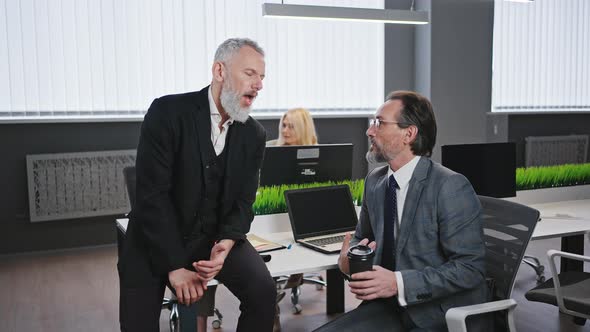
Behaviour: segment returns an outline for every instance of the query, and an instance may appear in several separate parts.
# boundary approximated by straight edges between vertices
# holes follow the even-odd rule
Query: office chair
[[[522,263],[523,263],[533,268],[537,276],[537,283],[539,284],[545,282],[546,278],[545,279],[544,272],[545,268],[540,262],[538,258],[533,256],[527,255],[526,254],[523,258]]]
[[[583,326],[590,317],[590,272],[576,271],[570,271],[558,273],[556,268],[555,257],[562,257],[590,263],[590,256],[586,256],[574,254],[556,250],[549,250],[547,254],[552,277],[548,280],[527,292],[525,295],[526,300],[541,302],[557,306],[562,313],[573,316],[573,320],[575,324]]]
[[[328,285],[320,274],[316,273],[312,274],[295,274],[288,276],[281,276],[276,279],[277,286],[277,290],[281,291],[277,298],[277,305],[285,296],[284,290],[291,289],[291,294],[292,312],[295,314],[300,314],[303,310],[302,306],[298,303],[301,292],[301,286],[306,283],[315,285],[317,290],[321,290]]]
[[[520,204],[500,199],[483,196],[478,196],[482,205],[482,220],[486,250],[486,279],[490,291],[489,302],[474,305],[452,308],[447,311],[445,316],[449,332],[467,332],[466,318],[471,315],[493,312],[493,330],[498,331],[515,331],[513,312],[516,306],[516,301],[510,298],[517,273],[526,249],[540,215],[539,211]]]
[[[178,301],[173,292],[170,298],[164,297],[162,303],[162,309],[166,309],[170,311],[169,320],[170,330],[173,332],[178,332],[180,323],[179,316]],[[127,190],[130,205],[133,210],[135,204],[136,191],[136,170],[134,166],[128,166],[123,169],[123,173]],[[214,308],[214,313],[216,318],[212,322],[212,327],[217,330],[221,327],[223,316],[217,308]],[[124,240],[124,235],[118,237],[119,247],[119,253],[120,255],[122,241]],[[217,286],[209,286],[213,288]]]

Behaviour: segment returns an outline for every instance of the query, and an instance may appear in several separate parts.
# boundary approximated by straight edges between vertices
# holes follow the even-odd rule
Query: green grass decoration
[[[357,205],[361,205],[364,186],[364,180],[360,180],[330,182],[295,184],[275,186],[261,187],[258,189],[256,199],[253,205],[253,208],[255,215],[259,215],[281,213],[287,212],[286,203],[284,197],[284,190],[318,187],[345,184],[349,186],[354,203]]]
[[[590,184],[590,163],[584,164],[568,164],[552,166],[546,166],[522,168],[517,168],[516,173],[516,190],[527,190],[543,188],[559,187]]]
[[[516,168],[516,190],[527,190],[545,188],[590,184],[590,163],[584,164],[572,164],[523,168]],[[364,187],[364,179],[349,181],[311,183],[261,187],[258,189],[256,199],[253,205],[253,210],[256,215],[283,213],[287,212],[286,204],[284,198],[284,191],[287,190],[345,184],[350,188],[353,200],[356,205],[361,206]]]

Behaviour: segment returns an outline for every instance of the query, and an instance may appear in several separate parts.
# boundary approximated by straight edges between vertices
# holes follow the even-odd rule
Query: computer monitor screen
[[[480,195],[495,197],[512,197],[516,196],[516,150],[514,142],[502,143],[467,144],[453,145],[446,145],[441,147],[442,157],[442,164],[452,170],[462,174],[470,181],[476,193]]]
[[[267,146],[261,170],[260,181],[260,186],[270,186],[275,185],[348,180],[352,179],[352,164],[353,146],[350,142],[345,144],[324,144],[304,146]]]

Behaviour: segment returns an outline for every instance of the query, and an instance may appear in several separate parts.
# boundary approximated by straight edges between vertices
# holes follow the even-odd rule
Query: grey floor
[[[0,286],[2,290],[0,300],[0,332],[22,331],[66,332],[73,331],[118,331],[118,281],[115,267],[116,261],[116,246],[111,246],[40,253],[0,256]],[[513,294],[518,303],[516,318],[518,331],[528,332],[541,331],[590,331],[590,322],[583,327],[573,325],[570,317],[560,314],[554,306],[530,302],[524,299],[524,293],[535,285],[535,276],[533,270],[527,266],[522,265],[518,275]],[[281,319],[283,331],[310,331],[333,318],[325,315],[325,291],[317,289],[311,285],[304,285],[300,301],[304,311],[298,315],[292,314],[290,302],[288,297],[281,302]],[[238,303],[222,285],[217,294],[217,305],[224,316],[223,327],[219,330],[214,330],[210,327],[208,331],[234,331],[238,313]],[[545,252],[552,248],[559,248],[560,243],[558,239],[531,242],[528,253],[541,257],[546,264]],[[347,294],[346,301],[346,310],[352,309],[358,304],[357,300]],[[167,331],[167,313],[163,312],[161,319],[161,331]],[[585,239],[586,253],[590,253],[590,244]],[[590,266],[586,265],[585,270],[589,272]]]

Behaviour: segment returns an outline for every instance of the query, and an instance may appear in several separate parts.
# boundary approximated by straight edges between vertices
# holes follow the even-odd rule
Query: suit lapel
[[[236,182],[230,181],[233,177],[233,172],[235,167],[243,167],[245,166],[240,159],[243,154],[245,147],[241,146],[244,142],[243,138],[241,139],[243,129],[245,125],[235,120],[230,127],[228,133],[229,137],[226,141],[225,148],[227,152],[226,159],[226,164],[224,178],[224,188],[223,193],[224,199],[229,200],[234,190],[232,190],[232,184]]]
[[[198,146],[195,147],[200,155],[200,161],[201,167],[205,167],[208,161],[208,153],[211,143],[211,121],[208,97],[208,92],[209,86],[199,91],[196,100],[197,111],[193,112],[194,126],[195,126],[198,139]]]
[[[396,254],[399,255],[402,251],[407,242],[410,233],[413,229],[413,225],[418,205],[424,186],[424,182],[427,178],[430,167],[430,160],[425,157],[421,157],[415,169],[409,184],[408,192],[405,200],[402,218],[400,225],[399,233],[397,237],[396,246]]]
[[[387,178],[387,173],[389,166],[386,166],[383,168],[383,172],[377,180],[374,188],[373,189],[373,197],[375,197],[374,201],[376,205],[374,218],[371,218],[373,224],[372,225],[373,233],[376,237],[379,233],[380,238],[374,240],[379,244],[383,243],[384,235],[384,212],[385,194],[388,183]]]

